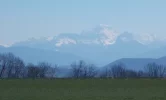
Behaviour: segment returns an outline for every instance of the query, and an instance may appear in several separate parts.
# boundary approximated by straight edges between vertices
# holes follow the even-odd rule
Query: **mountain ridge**
[[[36,64],[40,62],[48,62],[52,64],[64,65],[68,65],[75,61],[80,60],[85,60],[85,59],[76,55],[75,55],[68,53],[60,52],[56,51],[46,50],[34,48],[27,47],[25,46],[26,47],[20,46],[22,47],[3,47],[1,48],[0,46],[0,53],[6,53],[10,52],[24,60],[27,63],[32,63]]]

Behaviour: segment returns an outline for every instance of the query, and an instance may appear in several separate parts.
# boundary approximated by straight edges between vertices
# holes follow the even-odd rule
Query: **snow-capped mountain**
[[[20,46],[24,45],[32,47],[38,45],[42,45],[47,44],[47,46],[52,45],[52,48],[54,48],[66,45],[71,45],[84,44],[99,45],[108,46],[113,44],[117,42],[117,40],[124,41],[122,42],[132,41],[130,40],[136,41],[144,45],[147,45],[159,40],[156,35],[150,34],[134,34],[126,32],[122,33],[119,33],[114,30],[109,26],[108,25],[100,24],[100,25],[96,27],[91,30],[86,31],[82,31],[82,32],[78,34],[74,34],[70,33],[71,34],[64,33],[57,35],[56,35],[52,37],[47,37],[37,38],[39,39],[32,38],[28,40],[19,42],[20,43],[15,43],[14,46]]]
[[[93,29],[88,31],[84,31],[78,34],[74,34],[70,33],[70,34],[63,33],[52,37],[44,38],[40,38],[38,39],[32,38],[26,41],[22,41],[18,43],[14,44],[15,45],[29,45],[31,46],[36,44],[40,44],[46,42],[44,43],[49,43],[54,44],[55,47],[59,47],[65,45],[74,44],[72,45],[77,44],[92,44],[109,45],[114,44],[116,41],[116,39],[118,35],[119,34],[110,27],[106,25],[101,24],[101,25],[98,26]]]
[[[84,31],[80,33],[66,33],[58,34],[52,37],[48,37],[38,38],[39,39],[32,38],[28,40],[13,44],[13,47],[21,46],[34,48],[51,50],[56,51],[58,51],[72,54],[85,58],[87,58],[93,61],[101,64],[105,64],[109,62],[120,58],[127,57],[136,57],[136,55],[139,55],[154,49],[157,47],[163,46],[161,44],[165,45],[165,41],[163,38],[162,40],[155,35],[149,34],[135,34],[127,32],[119,33],[114,30],[109,26],[108,25],[100,24],[100,25],[90,30]]]

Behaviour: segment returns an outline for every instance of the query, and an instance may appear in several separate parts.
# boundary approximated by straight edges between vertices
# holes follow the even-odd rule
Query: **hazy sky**
[[[31,37],[53,36],[58,33],[65,33],[63,32],[76,33],[80,32],[83,30],[89,29],[94,27],[100,24],[108,24],[114,29],[121,32],[126,31],[137,33],[151,33],[161,35],[166,35],[166,0],[0,0],[0,44],[8,44],[12,43],[16,41],[24,40]]]

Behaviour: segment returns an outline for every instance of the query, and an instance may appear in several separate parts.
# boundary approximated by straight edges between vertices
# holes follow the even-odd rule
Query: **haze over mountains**
[[[12,52],[25,60],[25,62],[31,62],[35,63],[41,61],[46,61],[52,63],[56,63],[62,65],[66,65],[73,62],[74,61],[79,60],[83,60],[91,62],[99,66],[102,66],[119,59],[124,58],[159,58],[165,56],[166,56],[166,38],[162,37],[163,38],[156,36],[158,35],[146,34],[136,34],[127,32],[119,33],[112,29],[110,26],[102,24],[90,30],[86,31],[82,31],[82,32],[77,34],[73,33],[64,33],[56,35],[52,37],[47,37],[39,38],[37,39],[33,38],[23,41],[16,43],[9,47],[0,47],[0,52]],[[142,60],[146,61],[148,60],[144,59]]]

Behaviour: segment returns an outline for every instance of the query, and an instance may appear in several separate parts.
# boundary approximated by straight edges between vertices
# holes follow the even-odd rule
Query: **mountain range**
[[[164,37],[158,37],[157,35],[149,34],[136,34],[128,32],[119,33],[111,28],[110,26],[102,24],[90,30],[84,31],[80,33],[66,33],[56,34],[55,36],[51,37],[33,38],[15,43],[9,47],[0,47],[0,52],[12,52],[17,55],[24,59],[27,62],[33,62],[46,61],[52,63],[56,63],[61,65],[65,65],[73,62],[74,61],[83,59],[99,66],[102,66],[122,58],[159,58],[163,56],[166,56],[165,49],[166,51],[166,38]]]

